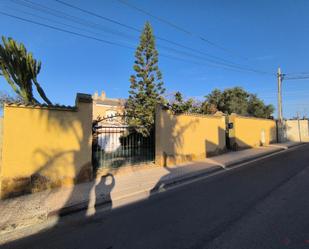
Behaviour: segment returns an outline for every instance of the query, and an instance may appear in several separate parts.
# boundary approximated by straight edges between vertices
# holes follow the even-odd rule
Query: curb
[[[223,169],[219,166],[214,166],[214,167],[203,170],[198,171],[187,175],[168,180],[164,183],[164,187],[168,188],[174,185],[178,184],[203,176],[217,172]],[[160,192],[160,187],[154,187],[156,188],[149,189],[145,189],[141,190],[116,198],[113,200],[102,198],[97,199],[95,207],[101,207],[108,206],[112,204],[112,202],[115,202],[140,195],[141,193],[144,194],[147,192],[150,192],[150,195]],[[88,201],[87,201],[80,203],[76,204],[56,210],[54,210],[46,214],[47,219],[56,216],[62,217],[82,211],[88,208]]]
[[[215,173],[224,170],[222,166],[217,165],[207,169],[201,170],[196,172],[172,179],[168,180],[164,183],[164,189],[169,188],[175,185],[201,177]],[[303,145],[305,143],[296,143],[298,144],[293,144],[289,146],[283,147],[276,147],[276,149],[270,152],[265,152],[258,155],[250,156],[243,158],[239,160],[235,160],[225,164],[224,166],[227,168],[232,167],[236,165],[249,162],[265,156],[271,155],[281,151],[287,150],[291,148]],[[84,210],[88,208],[88,202],[82,202],[84,203],[79,203],[71,206],[52,211],[53,212],[48,213],[46,217],[49,218],[56,215],[56,216],[63,217],[72,214],[77,213]],[[156,187],[152,189],[145,189],[135,192],[129,194],[115,199],[113,201],[117,201],[126,199],[132,197],[137,196],[142,193],[150,191],[150,195],[160,192],[160,187]],[[106,200],[105,198],[97,199],[95,207],[102,207],[107,206],[112,204],[112,199]]]
[[[204,177],[208,175],[211,176],[211,175],[220,171],[224,171],[224,167],[227,168],[231,168],[237,165],[250,162],[260,158],[262,160],[266,156],[270,156],[279,152],[287,150],[291,148],[300,146],[306,143],[298,143],[283,147],[274,147],[275,149],[269,152],[264,152],[258,155],[249,156],[241,159],[228,162],[224,166],[216,165],[210,168],[201,170],[178,177],[172,178],[174,179],[169,179],[164,182],[164,190],[166,190],[186,182],[189,182],[196,179]],[[63,224],[65,224],[65,220],[61,221],[64,218],[73,214],[77,214],[82,211],[86,210],[88,207],[88,200],[83,202],[66,207],[41,214],[40,222],[36,219],[35,223],[32,218],[27,225],[18,227],[18,226],[11,230],[5,231],[0,232],[0,246],[4,242],[1,242],[1,237],[4,236],[15,233],[17,230],[21,230],[35,225],[39,225],[44,226],[44,223],[49,224],[53,219],[58,218],[57,223],[61,222]],[[120,204],[118,207],[128,204],[131,204],[137,201],[144,200],[148,198],[152,195],[163,192],[159,185],[157,187],[150,189],[144,188],[146,189],[141,190],[116,198],[113,200],[102,197],[96,200],[96,204],[94,208],[100,208],[96,211],[100,212],[104,211],[104,209],[111,206],[112,202]],[[78,219],[76,222],[78,223],[83,222]],[[9,238],[6,239],[10,240]]]
[[[249,162],[262,157],[274,154],[278,152],[287,150],[291,148],[297,147],[306,144],[304,143],[297,143],[287,146],[275,146],[271,145],[270,147],[274,148],[276,149],[270,152],[265,152],[258,155],[249,156],[241,159],[239,160],[235,160],[230,162],[225,165],[227,167],[235,166],[235,165]]]
[[[239,164],[246,163],[247,163],[256,159],[261,158],[265,156],[274,154],[278,152],[283,151],[289,148],[284,149],[286,148],[277,148],[277,149],[270,152],[265,152],[258,155],[250,156],[243,158],[240,160],[235,160],[226,164],[225,166],[227,167],[231,167]]]

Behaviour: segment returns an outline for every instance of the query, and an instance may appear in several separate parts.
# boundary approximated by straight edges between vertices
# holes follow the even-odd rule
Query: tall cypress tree
[[[164,103],[164,99],[162,96],[166,89],[163,86],[162,75],[158,67],[158,53],[155,46],[155,40],[150,23],[146,22],[144,29],[140,37],[140,43],[135,52],[135,63],[133,68],[136,73],[130,77],[131,86],[130,84],[129,96],[126,107],[126,111],[129,125],[137,127],[137,130],[147,136],[152,130],[154,123],[155,107],[157,103]]]

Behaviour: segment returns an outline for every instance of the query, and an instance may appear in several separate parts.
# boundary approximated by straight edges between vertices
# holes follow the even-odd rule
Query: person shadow
[[[111,193],[113,189],[115,186],[115,179],[113,175],[109,173],[108,174],[101,176],[99,183],[95,185],[95,200],[94,209],[95,213],[97,212],[99,207],[104,206],[104,210],[113,208],[112,207],[112,202]]]
[[[99,208],[104,208],[104,210],[110,210],[112,207],[112,202],[111,193],[115,185],[115,179],[113,175],[109,173],[109,174],[104,175],[91,182],[75,185],[69,199],[67,201],[63,208],[58,212],[60,218],[74,212],[78,212],[86,218],[88,218],[96,214]],[[84,202],[79,202],[82,196],[86,197]]]

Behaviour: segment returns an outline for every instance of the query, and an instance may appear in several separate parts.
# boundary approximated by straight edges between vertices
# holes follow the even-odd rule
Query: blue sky
[[[223,89],[228,87],[241,86],[251,92],[256,93],[267,103],[276,104],[276,93],[277,89],[275,73],[279,65],[285,73],[309,72],[309,14],[309,1],[270,1],[220,0],[216,1],[194,0],[129,0],[127,1],[190,32],[190,35],[133,9],[115,0],[62,0],[74,5],[141,30],[146,21],[151,21],[155,35],[193,49],[204,52],[199,54],[181,47],[157,40],[159,55],[159,64],[168,94],[179,90],[187,97],[201,98],[215,88]],[[0,15],[0,34],[11,37],[25,44],[28,50],[33,52],[34,56],[42,61],[42,69],[39,77],[39,81],[52,101],[59,104],[74,105],[76,92],[91,93],[103,90],[111,97],[128,97],[129,77],[133,73],[134,49],[111,45],[61,32]],[[24,0],[0,0],[0,11],[75,32],[135,48],[139,41],[139,33],[70,8],[52,0],[26,0],[36,4],[29,8],[23,5]],[[295,116],[297,111],[302,115],[309,115],[309,89],[307,80],[290,81],[283,82],[283,109],[285,118]],[[265,74],[228,69],[220,64],[211,64],[206,53],[244,67],[269,73]],[[41,12],[38,3],[57,11],[57,16],[51,15],[45,10]],[[0,78],[1,90],[12,93],[4,79]],[[201,40],[199,36],[208,39],[224,49],[213,46]],[[64,15],[68,18],[75,18],[75,21],[59,18]]]

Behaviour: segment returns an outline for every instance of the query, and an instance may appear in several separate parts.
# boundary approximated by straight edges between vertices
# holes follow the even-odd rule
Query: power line
[[[60,0],[54,0],[54,1],[71,8],[74,9],[78,10],[87,14],[113,23],[129,29],[139,33],[141,33],[141,30],[132,26],[127,25],[122,23],[106,17],[96,13],[79,7]],[[171,44],[197,53],[206,55],[207,56],[215,59],[224,61],[228,63],[234,63],[222,58],[209,54],[204,52],[184,45],[165,38],[164,37],[156,36],[157,39]],[[23,0],[29,2],[31,2],[28,0]]]
[[[40,26],[58,31],[65,33],[66,33],[80,37],[89,39],[93,40],[107,44],[116,46],[129,49],[134,51],[134,47],[130,47],[125,45],[110,41],[87,35],[76,32],[46,24],[21,17],[0,11],[0,14],[6,16],[22,21],[26,22]],[[200,65],[204,65],[206,64],[213,67],[217,67],[225,70],[241,72],[241,70],[239,70],[232,68],[222,66],[214,65],[207,63],[201,63],[194,61],[187,60],[182,58],[172,56],[168,54],[160,53],[160,56],[170,59],[178,61],[183,61],[189,63],[197,64]]]
[[[182,32],[186,34],[192,35],[193,34],[189,31],[165,19],[154,15],[149,12],[138,7],[137,6],[130,3],[126,1],[120,0],[117,1],[127,6],[136,10],[153,18],[174,28],[175,29]]]
[[[62,19],[67,20],[74,23],[75,24],[77,23],[86,27],[91,27],[89,28],[95,29],[115,35],[120,35],[127,38],[131,38],[133,37],[129,35],[119,31],[108,28],[100,24],[95,23],[69,14],[58,10],[53,9],[47,6],[37,3],[32,2],[27,0],[12,0],[10,1],[14,3],[30,9],[32,10],[36,10]]]
[[[268,73],[260,71],[256,71],[248,69],[241,67],[235,66],[228,64],[223,63],[219,63],[213,60],[207,59],[206,59],[203,57],[199,56],[189,53],[178,50],[174,48],[168,47],[162,45],[158,45],[159,48],[161,48],[186,56],[193,57],[193,58],[209,62],[207,64],[211,66],[219,67],[227,69],[234,69],[234,71],[242,72],[245,71],[253,72],[255,73],[268,74]]]
[[[64,29],[50,25],[35,21],[20,17],[0,11],[0,14],[6,16],[16,19],[26,22],[34,24],[51,29],[62,32],[77,36],[93,40],[105,43],[111,45],[119,46],[120,47],[129,49],[133,50],[135,49],[134,47],[130,47],[125,45],[110,41],[106,40],[105,40],[91,36],[86,35],[72,31]],[[177,60],[177,61],[180,60],[187,62],[191,62],[190,61],[182,59],[183,58],[175,57],[165,54],[161,54],[161,56],[172,59]]]
[[[301,72],[297,73],[287,73],[283,75],[283,78],[286,80],[302,80],[309,79],[309,72]]]
[[[284,74],[283,77],[285,80],[302,80],[309,79],[309,73],[302,72],[304,73],[294,73]]]
[[[48,14],[52,15],[71,21],[80,23],[81,25],[88,26],[90,25],[91,28],[96,28],[100,27],[100,25],[68,14],[48,7],[41,4],[36,4],[29,0],[10,0],[23,6],[33,9],[47,12]],[[157,39],[166,41],[172,44],[188,49],[188,50],[205,54],[210,57],[215,58],[215,59],[204,58],[184,52],[178,50],[177,53],[182,53],[186,56],[192,56],[196,58],[200,58],[209,62],[214,63],[218,65],[222,65],[226,67],[236,68],[245,71],[249,71],[257,73],[266,74],[270,74],[265,72],[249,68],[236,64],[226,61],[229,63],[217,61],[218,60],[225,60],[218,57],[207,54],[202,52],[198,50],[193,49],[174,42],[161,37],[157,37]],[[64,4],[64,5],[84,12],[84,10],[80,8],[64,2],[63,1],[55,0],[57,2]],[[93,15],[97,17],[103,17],[105,21],[110,19],[89,11],[85,10],[87,14]],[[173,48],[169,48],[170,50],[177,51]],[[113,23],[122,24],[117,21]],[[136,32],[137,28],[132,27]],[[117,35],[121,35],[118,31]],[[128,28],[128,25],[123,26]]]
[[[309,72],[300,72],[296,73],[285,73],[288,75],[305,75],[303,74],[308,75],[309,75]]]
[[[116,24],[129,29],[133,30],[137,32],[140,32],[140,30],[136,28],[117,21],[113,19],[97,14],[97,13],[86,10],[62,1],[54,0],[55,1],[59,3],[67,6],[78,10],[88,14],[91,15],[95,16],[106,21]],[[26,1],[29,2],[31,1]]]
[[[93,28],[97,29],[101,26],[100,25],[71,15],[66,15],[66,13],[59,11],[57,11],[53,9],[40,4],[34,6],[32,2],[25,0],[29,3],[21,3],[17,0],[11,0],[14,2],[21,5],[31,9],[42,11],[44,11],[44,10],[49,14],[66,20],[73,21],[74,23],[78,22],[80,24],[84,26]],[[234,65],[227,64],[225,63],[221,63],[215,60],[209,59],[186,52],[181,51],[167,46],[160,45],[157,47],[161,47],[166,50],[170,50],[179,54],[186,56],[192,57],[196,59],[199,59],[210,62],[212,64],[207,64],[218,67],[218,65],[222,65],[228,68],[231,67],[235,67]],[[79,28],[75,26],[69,25],[59,22],[56,21],[56,23],[66,26],[76,28],[74,29],[79,29]],[[236,65],[237,68],[243,71],[247,71],[247,69],[242,68]],[[36,16],[42,19],[42,17],[40,16],[34,15],[27,12],[26,13],[27,15],[31,15]],[[123,35],[118,33],[117,33],[116,35]],[[87,32],[89,32],[94,33],[92,32],[87,30]],[[51,20],[46,18],[46,20]],[[102,30],[105,31],[106,33],[106,30]]]
[[[48,14],[52,15],[68,20],[80,23],[80,24],[85,26],[89,25],[93,28],[95,28],[100,25],[97,24],[65,13],[48,7],[41,4],[35,3],[28,0],[10,0],[18,4],[29,8],[47,12]],[[55,1],[62,4],[66,6],[100,18],[106,21],[113,22],[111,23],[117,24],[123,27],[128,28],[140,34],[142,31],[134,27],[127,25],[121,23],[112,19],[104,17],[104,16],[96,14],[96,13],[85,10],[73,5],[66,3],[62,1]],[[220,63],[221,60],[226,63],[230,63],[233,64],[233,62],[231,62],[222,58],[218,57],[190,47],[185,46],[176,42],[172,41],[162,37],[156,36],[157,39],[185,49],[199,54],[203,54],[208,57],[212,58],[219,61],[214,63]],[[118,35],[123,35],[120,33],[118,32]]]
[[[210,45],[228,53],[235,56],[235,53],[226,48],[223,47],[210,40],[204,36],[199,35],[180,26],[170,21],[159,16],[154,15],[151,13],[125,0],[116,0],[119,2],[129,7],[153,18],[181,32],[187,35],[194,36],[201,40],[202,41],[207,43]],[[248,60],[247,59],[249,58],[245,58],[241,56],[237,56],[237,57]],[[55,0],[57,1],[59,0]]]
[[[29,5],[22,3],[21,2],[22,5],[31,9],[37,10],[41,11],[42,9],[43,8],[48,10],[48,13],[54,16],[59,17],[63,19],[76,22],[77,21],[82,25],[88,27],[90,26],[87,24],[91,24],[90,28],[95,28],[99,27],[99,24],[98,24],[91,22],[85,20],[71,15],[66,15],[65,13],[60,11],[55,15],[56,10],[47,7],[43,5],[39,4],[36,6]],[[45,20],[52,22],[68,27],[76,29],[83,31],[89,32],[96,35],[101,35],[85,29],[84,29],[71,25],[61,22],[44,17],[20,10],[16,10],[19,12]],[[203,58],[189,53],[183,52],[173,48],[165,46],[158,46],[164,49],[172,50],[173,51],[180,54],[184,54],[186,56],[190,56],[198,58]],[[17,4],[21,4],[15,0],[11,0]],[[28,1],[30,4],[32,4],[32,2]],[[123,35],[118,33],[117,35]],[[14,11],[14,8],[10,8],[13,9]]]
[[[202,58],[204,57],[194,55],[171,48],[162,46],[165,49],[171,50],[177,53],[183,54],[186,56],[190,56],[198,59],[205,60],[209,62],[211,62],[211,64],[207,63],[207,65],[212,66],[218,67],[229,70],[228,69],[236,71],[249,71],[259,73],[265,73],[263,72],[254,70],[241,67],[224,63],[221,63],[213,60]],[[99,40],[103,41],[103,39],[73,32],[69,30],[66,30],[48,25],[29,20],[15,16],[16,17],[21,20],[31,22],[43,26],[59,30],[60,29],[64,32],[69,32],[76,35],[95,40]],[[78,19],[78,18],[71,15],[64,15],[67,13],[61,12],[57,12],[59,13],[55,16],[62,18],[67,19],[67,17],[71,17],[69,19],[71,22],[73,18],[74,22],[77,18],[80,24],[84,25],[84,26],[88,24],[87,20],[85,25],[85,20],[81,19]],[[78,28],[74,26],[61,23],[61,25],[70,26],[68,27]],[[50,12],[51,11],[55,12],[56,11],[50,8],[47,8],[49,11],[52,15],[54,14]],[[95,26],[96,27],[99,25],[91,22],[89,23],[93,25],[91,27]],[[46,6],[38,4],[37,7],[45,8],[44,7]],[[31,6],[23,4],[23,6],[27,7],[32,8]],[[30,1],[26,1],[31,3],[32,4],[34,4]],[[164,55],[163,56],[168,58],[168,56]],[[184,59],[177,59],[180,60],[184,61]],[[12,2],[16,2],[16,0],[14,1]],[[10,15],[11,17],[14,15]],[[239,70],[235,70],[235,68],[237,69]],[[34,8],[37,9],[39,8]],[[125,45],[120,45],[123,46]]]
[[[0,14],[3,15],[26,22],[38,25],[44,27],[52,29],[59,31],[77,36],[94,40],[101,42],[106,44],[113,45],[125,48],[133,49],[135,48],[131,47],[118,43],[102,39],[87,35],[64,29],[50,25],[38,22],[24,18],[20,17],[10,14],[0,11]]]
[[[224,63],[222,62],[216,62],[212,61],[212,62],[230,67],[234,67],[243,70],[245,70],[257,73],[274,75],[271,73],[254,69],[248,68],[246,68],[240,65],[236,64],[233,63],[219,57],[211,55],[202,51],[194,49],[195,48],[188,47],[173,41],[157,36],[155,37],[159,40],[161,40],[177,46],[193,51],[199,53],[201,53],[209,57],[211,57],[215,59],[225,61]],[[99,18],[106,20],[106,17],[103,16],[98,14],[91,11],[86,10],[71,4],[65,2],[61,0],[53,0],[61,4],[80,11]],[[140,32],[139,30],[131,26],[130,25],[130,29]],[[118,22],[116,23],[123,26],[122,23]],[[29,2],[31,2],[28,0],[23,0]],[[128,25],[124,25],[127,26],[129,26]]]
[[[306,76],[302,77],[284,77],[284,80],[304,80],[309,79],[309,76]]]
[[[62,23],[64,22],[59,22],[59,21],[44,17],[31,13],[30,13],[26,11],[21,10],[10,7],[9,9],[22,13],[26,15],[34,17],[58,24],[81,31],[87,32],[96,35],[100,35],[99,33],[91,31],[87,29],[81,28],[73,25]]]
[[[226,66],[221,66],[211,63],[212,64],[204,62],[203,63],[195,61],[185,59],[178,57],[172,56],[165,54],[160,53],[160,57],[161,56],[171,59],[179,61],[179,60],[182,61],[189,63],[191,63],[197,65],[204,66],[202,65],[207,65],[212,67],[219,68],[225,70],[239,72],[244,72],[244,71],[248,72],[249,71],[245,70],[233,68]]]
[[[9,8],[11,9],[33,17],[36,17],[40,19],[46,20],[50,22],[54,22],[54,23],[62,25],[68,27],[83,31],[89,32],[96,35],[100,35],[100,34],[92,32],[92,31],[85,29],[83,29],[73,25],[71,25],[61,22],[38,15],[17,9],[13,8]],[[196,55],[181,51],[167,46],[163,46],[159,45],[159,47],[164,48],[162,49],[170,50],[177,53],[182,54],[186,56],[191,56],[199,59],[203,59],[203,57],[196,56]],[[62,18],[66,19],[68,19],[63,17],[65,16],[59,16]],[[76,17],[72,16],[70,17],[74,17],[74,18]],[[30,6],[25,6],[28,7]],[[62,13],[64,12],[59,12]],[[79,19],[82,20],[84,19]],[[52,10],[51,8],[50,10]],[[82,24],[84,24],[83,22]]]

